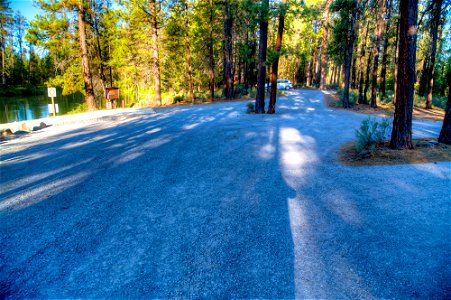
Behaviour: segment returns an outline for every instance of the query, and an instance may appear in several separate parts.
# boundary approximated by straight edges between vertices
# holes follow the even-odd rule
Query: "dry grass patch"
[[[339,155],[339,160],[342,164],[350,166],[361,166],[384,165],[414,164],[427,163],[431,163],[441,161],[451,161],[451,145],[442,144],[437,142],[437,139],[428,138],[426,139],[414,139],[414,149],[410,150],[394,150],[389,148],[389,140],[378,144],[374,152],[365,151],[358,153],[356,149],[356,142],[349,142],[344,144],[340,150]]]

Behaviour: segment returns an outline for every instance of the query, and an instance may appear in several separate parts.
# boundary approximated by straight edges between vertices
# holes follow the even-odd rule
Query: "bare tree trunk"
[[[189,87],[188,85],[189,90],[188,91],[188,101],[191,101],[193,104],[194,102],[194,90],[193,75],[191,59],[191,51],[190,46],[189,37],[186,37],[186,41],[187,69],[188,81]]]
[[[311,63],[310,78],[310,82],[312,86],[315,82],[315,78],[316,74],[315,67],[317,60],[317,53],[315,48],[313,48],[312,51],[313,54]]]
[[[312,85],[311,76],[312,64],[312,60],[309,60],[306,70],[306,84],[307,86],[311,86]],[[314,54],[314,49],[312,52],[312,57]]]
[[[96,15],[97,7],[96,8],[97,3],[95,0],[93,3],[96,6],[92,7],[92,3],[91,2],[90,4],[91,8],[90,10],[91,18],[93,21],[93,26],[92,26],[95,32],[95,36],[97,52],[99,60],[99,70],[98,68],[99,75],[104,97],[106,97],[106,81],[105,70],[103,52],[101,46],[101,44],[99,26]]]
[[[285,18],[286,0],[282,0],[282,4],[281,11],[279,17],[279,21],[277,35],[275,50],[276,53],[276,57],[272,65],[271,87],[270,96],[270,100],[268,109],[267,114],[271,114],[275,113],[277,86],[278,68],[280,51],[282,46],[282,42],[284,26]]]
[[[351,81],[350,85],[352,89],[356,89],[357,87],[357,54],[356,52],[353,56],[352,63],[351,65],[352,67],[351,77]]]
[[[386,13],[386,0],[379,0],[380,3],[379,16],[377,27],[377,32],[374,50],[374,60],[372,74],[372,87],[371,108],[377,108],[377,82],[378,68],[380,48],[381,41],[383,36],[384,22],[385,17]]]
[[[390,0],[388,5],[387,12],[387,17],[388,21],[386,22],[384,39],[383,48],[383,53],[381,65],[380,85],[379,85],[382,96],[385,97],[386,95],[386,77],[387,63],[388,57],[389,37],[389,33],[392,21],[391,18],[392,4],[392,0]]]
[[[412,118],[414,91],[415,75],[416,46],[417,32],[418,0],[400,0],[400,18],[399,57],[397,85],[397,100],[395,106],[395,111],[390,146],[394,149],[413,149],[412,138]]]
[[[232,76],[232,32],[233,20],[231,16],[229,0],[225,0],[224,9],[224,43],[223,47],[224,63],[224,75],[223,94],[226,99],[232,99],[233,95]]]
[[[356,0],[353,0],[353,8],[350,27],[350,34],[349,38],[346,58],[345,63],[345,78],[344,82],[345,84],[343,97],[342,102],[344,108],[350,108],[349,97],[350,79],[351,63],[352,59],[353,49],[355,38],[355,25],[357,17],[358,8],[358,4]]]
[[[210,101],[214,101],[215,99],[215,69],[214,54],[213,43],[214,45],[213,30],[213,0],[210,0],[210,24],[209,41],[208,45],[209,53],[209,81],[210,97]]]
[[[153,70],[154,81],[155,97],[155,101],[158,105],[162,105],[161,98],[161,91],[160,68],[159,59],[158,38],[158,34],[157,11],[157,5],[156,0],[150,0],[151,26],[151,31],[153,51],[152,50]]]
[[[321,77],[321,59],[322,55],[321,52],[321,48],[322,47],[318,46],[317,51],[317,58],[315,70],[315,84],[320,85]]]
[[[256,55],[257,51],[256,32],[255,28],[254,28],[251,33],[252,33],[251,46],[251,51],[250,56],[251,60],[249,66],[249,84],[251,88],[256,85],[257,79],[256,65],[257,59]]]
[[[1,46],[2,62],[2,85],[6,85],[6,79],[5,62],[5,53],[4,40],[2,36]]]
[[[245,57],[244,60],[244,81],[245,95],[248,95],[249,93],[250,72],[249,67],[249,57]],[[247,23],[246,32],[245,44],[247,48],[245,49],[248,50],[249,48],[249,23]]]
[[[387,33],[384,40],[383,53],[381,65],[381,69],[380,90],[381,93],[385,98],[386,94],[386,73],[387,67],[389,39],[388,40],[388,35]]]
[[[449,90],[448,95],[447,104],[445,112],[445,115],[441,131],[438,140],[440,143],[451,144],[451,72],[449,72],[447,78],[448,76],[448,88]]]
[[[259,45],[258,64],[257,87],[257,91],[255,107],[255,112],[259,114],[261,113],[265,113],[265,88],[266,66],[265,68],[267,46],[268,32],[268,18],[269,4],[269,0],[263,0],[262,5],[262,9],[260,19],[260,34]]]
[[[397,103],[396,102],[397,88],[397,83],[396,85],[397,80],[398,68],[398,61],[399,55],[398,57],[399,41],[399,32],[400,22],[398,18],[396,28],[395,52],[395,59],[394,57],[395,62],[394,79],[395,84],[394,87],[394,93],[393,104]]]
[[[338,76],[339,78],[339,68],[338,66],[334,66],[334,76],[333,81],[334,85],[338,85],[337,78]]]
[[[432,109],[432,95],[434,82],[435,64],[437,46],[438,30],[440,22],[442,7],[443,0],[433,0],[434,8],[432,14],[431,26],[431,30],[430,34],[432,38],[431,51],[430,62],[428,72],[427,90],[426,109]]]
[[[96,109],[94,97],[94,92],[89,64],[88,53],[88,49],[86,39],[85,23],[86,25],[85,16],[85,9],[83,3],[78,4],[78,22],[79,40],[81,53],[83,73],[83,77],[85,88],[86,98],[86,102],[88,106],[88,110],[91,111],[97,110]]]
[[[326,86],[327,66],[327,61],[328,55],[327,51],[328,43],[329,19],[329,12],[331,0],[326,0],[325,6],[324,17],[324,32],[322,45],[321,56],[321,71],[320,90],[324,90]]]
[[[361,104],[367,104],[364,100],[363,90],[364,80],[364,68],[366,51],[366,47],[368,35],[369,27],[369,23],[367,20],[367,24],[365,28],[364,38],[361,46],[360,69],[360,75],[359,90],[359,94],[358,103]]]
[[[369,51],[368,55],[367,64],[367,69],[365,79],[365,86],[363,96],[363,103],[361,104],[368,104],[368,98],[367,96],[370,83],[370,75],[371,65],[372,51]]]

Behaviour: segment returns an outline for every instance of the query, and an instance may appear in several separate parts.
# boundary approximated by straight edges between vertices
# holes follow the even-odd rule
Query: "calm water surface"
[[[41,96],[26,96],[4,97],[0,97],[0,123],[6,123],[43,118],[48,117],[49,113],[47,104],[51,104],[51,99],[45,95]],[[79,106],[84,100],[84,96],[80,93],[67,96],[59,96],[54,100],[59,106],[59,115],[65,114]]]

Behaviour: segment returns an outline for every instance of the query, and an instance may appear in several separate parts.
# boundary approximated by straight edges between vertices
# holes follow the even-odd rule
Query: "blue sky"
[[[10,0],[10,7],[14,12],[19,11],[20,11],[23,16],[25,16],[28,21],[33,20],[35,16],[35,15],[40,13],[40,9],[34,6],[33,1],[34,0]]]

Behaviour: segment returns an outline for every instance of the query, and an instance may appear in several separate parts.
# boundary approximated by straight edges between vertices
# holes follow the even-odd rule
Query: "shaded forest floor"
[[[391,103],[377,102],[378,108],[372,108],[368,105],[361,104],[357,104],[353,105],[350,109],[344,109],[341,103],[340,96],[337,92],[336,94],[325,94],[324,97],[328,107],[349,111],[378,116],[387,116],[392,117],[394,113],[394,105]],[[420,120],[439,121],[443,121],[444,115],[444,109],[434,107],[433,109],[428,110],[418,106],[414,106],[413,114],[413,118]]]
[[[356,150],[356,141],[346,143],[341,147],[339,155],[339,160],[342,164],[350,166],[364,166],[387,165],[413,164],[428,163],[433,163],[441,161],[451,161],[451,145],[442,144],[437,142],[437,139],[430,138],[414,139],[414,149],[410,150],[394,150],[389,148],[389,141],[385,141],[377,146],[375,151],[371,154],[367,152],[363,153],[358,153]]]
[[[416,139],[413,141],[414,149],[401,151],[390,149],[388,140],[377,145],[376,150],[372,153],[365,151],[361,153],[357,152],[356,147],[356,141],[348,142],[341,147],[339,154],[338,159],[342,164],[350,166],[365,166],[388,165],[432,163],[442,161],[451,161],[451,145],[442,144],[437,142],[437,138],[429,138]],[[328,107],[336,109],[383,117],[393,117],[394,111],[394,106],[390,103],[378,103],[378,108],[374,109],[367,105],[358,104],[354,105],[349,109],[344,109],[341,105],[340,94],[325,94],[324,98]],[[429,110],[416,106],[414,106],[413,117],[418,120],[439,121],[443,121],[445,111],[439,108],[434,108]]]

